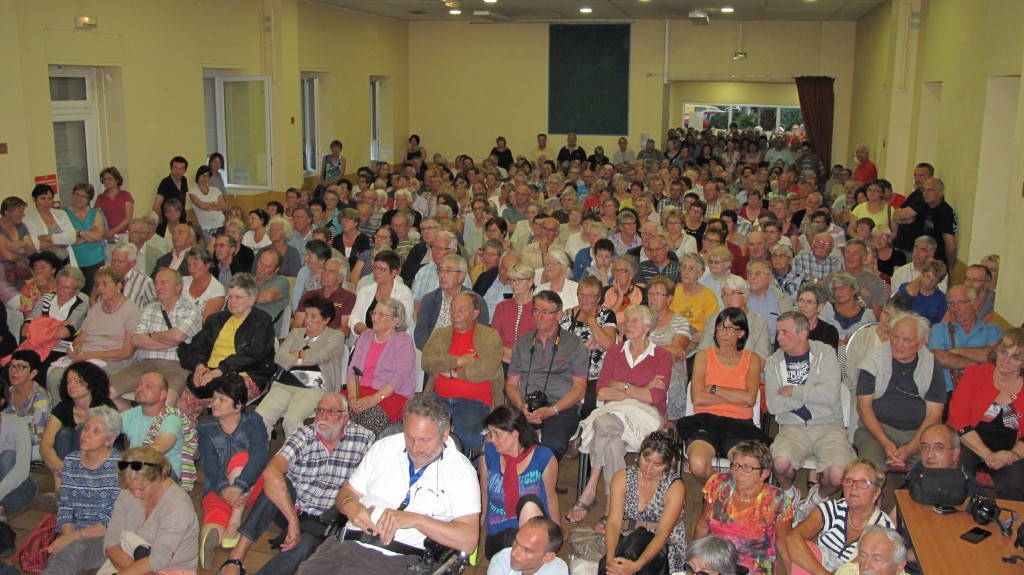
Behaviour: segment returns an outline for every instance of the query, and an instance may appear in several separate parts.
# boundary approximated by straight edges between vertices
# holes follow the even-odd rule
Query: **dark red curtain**
[[[807,136],[813,144],[816,152],[828,168],[832,166],[831,157],[831,151],[833,131],[834,103],[834,78],[823,76],[796,77],[796,84]]]

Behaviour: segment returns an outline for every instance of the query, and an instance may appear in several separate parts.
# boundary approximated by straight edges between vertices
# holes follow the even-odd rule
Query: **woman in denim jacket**
[[[234,372],[211,382],[213,397],[210,415],[203,416],[198,426],[198,444],[205,475],[203,506],[204,516],[200,539],[199,557],[202,568],[207,568],[218,545],[222,542],[225,548],[233,548],[240,538],[237,531],[243,510],[254,502],[262,488],[262,473],[269,462],[269,443],[266,428],[261,417],[253,411],[246,409],[247,387],[242,377]]]

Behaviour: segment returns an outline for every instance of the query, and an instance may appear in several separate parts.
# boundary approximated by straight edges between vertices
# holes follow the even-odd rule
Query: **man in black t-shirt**
[[[187,159],[176,155],[170,162],[170,175],[166,177],[160,182],[152,209],[158,214],[161,223],[166,223],[162,209],[163,203],[168,199],[174,198],[181,202],[182,208],[178,222],[185,222],[186,205],[185,200],[188,189],[187,179],[185,175],[188,165]]]
[[[577,136],[575,132],[569,132],[567,135],[567,146],[562,147],[557,156],[557,162],[559,166],[567,164],[577,159],[581,164],[586,161],[587,155],[584,149],[577,146]]]
[[[923,234],[931,237],[937,242],[937,247],[934,257],[947,264],[948,269],[952,272],[955,267],[957,256],[956,234],[958,226],[957,218],[954,210],[944,199],[944,183],[939,178],[930,178],[924,183],[923,196],[928,208],[923,220]]]

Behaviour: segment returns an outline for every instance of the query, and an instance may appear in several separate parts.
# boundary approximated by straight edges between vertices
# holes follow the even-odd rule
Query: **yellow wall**
[[[410,130],[420,135],[429,152],[439,151],[449,158],[464,151],[478,158],[489,152],[497,135],[504,135],[514,153],[526,153],[534,148],[536,134],[547,130],[547,92],[548,26],[544,24],[505,24],[477,25],[460,22],[418,22],[410,24]],[[716,94],[729,98],[737,93],[736,84],[746,82],[747,95],[785,99],[774,85],[763,82],[790,82],[798,75],[828,75],[836,78],[836,110],[833,152],[845,157],[849,130],[848,110],[853,81],[854,22],[744,22],[744,48],[751,56],[745,63],[732,61],[740,30],[736,23],[714,23],[709,26],[693,26],[687,21],[672,21],[669,29],[668,84],[665,80],[665,21],[637,21],[632,24],[630,75],[630,121],[628,138],[635,143],[644,132],[660,140],[670,125],[678,125],[683,87],[678,82],[697,82],[707,88],[710,100],[723,101]],[[617,135],[580,137],[580,145],[589,151],[602,144],[608,152],[614,150]],[[556,150],[565,143],[562,135],[552,135],[548,145]],[[755,103],[775,103],[757,98]]]
[[[880,142],[896,132],[906,134],[905,148],[882,152],[900,161],[888,164],[880,173],[908,180],[915,162],[923,159],[916,149],[935,149],[934,157],[929,159],[946,185],[946,199],[959,215],[958,258],[963,263],[976,262],[994,246],[1000,249],[1002,260],[996,311],[1013,324],[1019,324],[1024,315],[1014,303],[1024,297],[1022,280],[1024,253],[1010,249],[1006,239],[1016,237],[1024,211],[1021,187],[1024,171],[1024,93],[1017,96],[1017,114],[1006,117],[1003,124],[989,128],[1013,133],[1015,138],[1004,140],[1014,148],[1007,165],[997,167],[1012,174],[1004,190],[978,189],[981,142],[986,141],[984,119],[987,101],[1005,102],[1005,97],[989,98],[990,78],[1019,77],[1024,69],[1024,13],[1018,0],[988,0],[968,3],[931,0],[922,3],[919,37],[909,48],[917,54],[909,73],[912,102],[920,102],[924,84],[941,85],[941,99],[927,118],[914,109],[908,114],[888,113],[892,100],[903,97],[895,83],[902,53],[893,46],[901,31],[899,12],[904,0],[896,0],[875,9],[858,23],[855,79],[857,83],[851,116],[856,119],[849,144]],[[918,142],[918,134],[939,134],[938,142]]]
[[[140,211],[150,206],[158,183],[168,172],[168,159],[177,154],[190,159],[190,182],[195,168],[206,160],[202,77],[205,68],[238,75],[269,76],[271,85],[274,189],[302,184],[299,71],[324,71],[322,147],[335,137],[347,141],[345,155],[353,159],[350,165],[365,164],[369,155],[369,74],[392,76],[391,131],[385,139],[408,132],[407,25],[297,0],[221,0],[217,2],[140,0],[127,4],[121,0],[0,0],[0,52],[3,56],[7,81],[0,83],[0,140],[9,144],[10,154],[0,156],[0,184],[6,192],[28,197],[34,175],[55,173],[54,144],[48,82],[48,65],[102,67],[99,90],[105,90],[106,111],[102,111],[102,164],[119,166]],[[83,13],[99,20],[96,30],[75,30],[74,17]],[[270,18],[270,31],[264,31],[264,15]],[[90,174],[98,187],[98,174]]]

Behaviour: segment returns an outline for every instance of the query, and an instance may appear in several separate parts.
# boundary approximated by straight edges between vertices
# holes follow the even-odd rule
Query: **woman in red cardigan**
[[[1006,332],[990,354],[988,363],[968,367],[953,393],[950,405],[948,424],[959,431],[961,443],[960,463],[971,477],[982,463],[991,470],[997,498],[1024,502],[1024,442],[1024,396],[1021,392],[1024,385],[1024,330],[1015,327]]]
[[[582,521],[597,502],[597,487],[603,472],[607,496],[615,472],[625,468],[625,455],[628,450],[637,451],[646,436],[663,427],[667,408],[667,390],[670,379],[673,359],[669,352],[653,344],[648,337],[657,323],[657,316],[646,306],[637,304],[625,309],[623,329],[627,341],[614,345],[606,354],[597,385],[597,399],[605,404],[593,411],[583,423],[581,451],[591,455],[592,474],[578,500],[565,518],[571,525]]]

